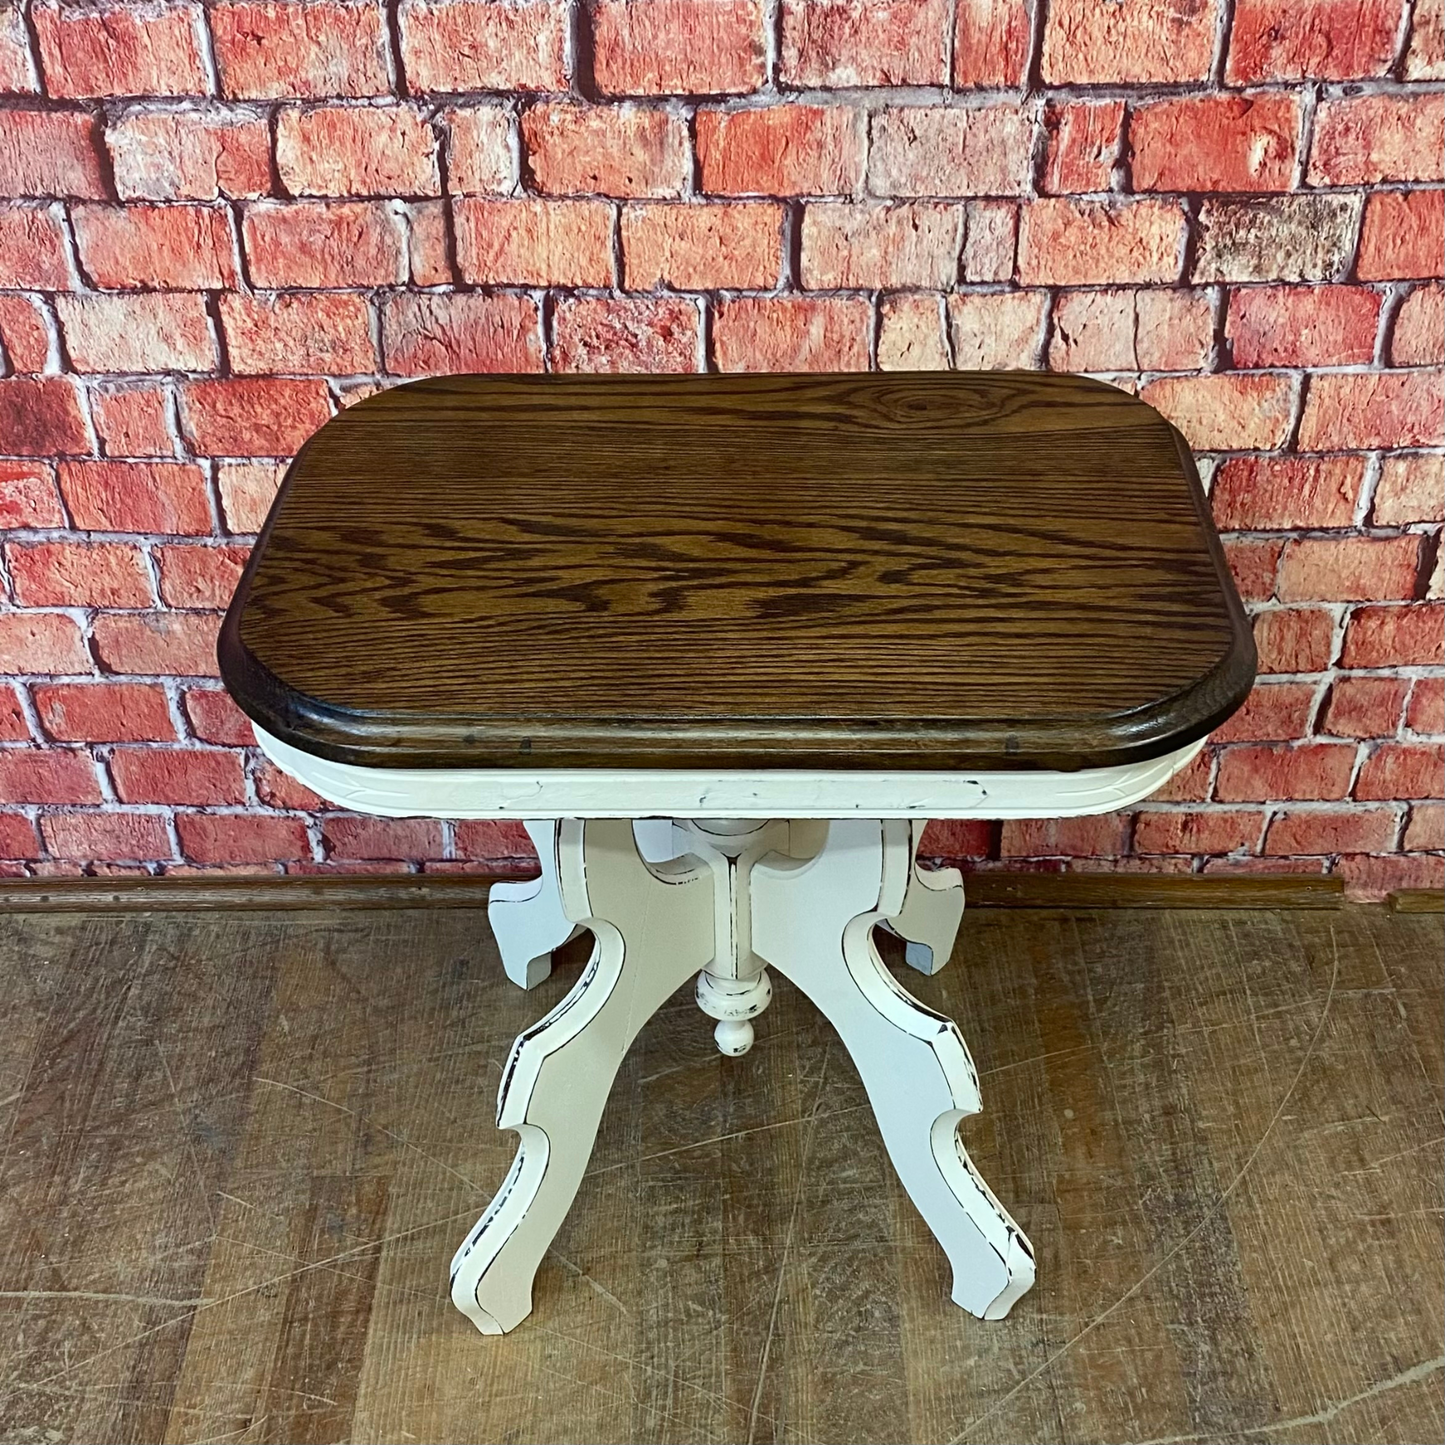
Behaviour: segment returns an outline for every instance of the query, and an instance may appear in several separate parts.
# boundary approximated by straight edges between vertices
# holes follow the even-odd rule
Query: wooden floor
[[[575,967],[528,996],[506,984],[480,912],[440,911],[8,916],[0,922],[0,1438],[7,1442],[177,1441],[1418,1442],[1442,1438],[1442,919],[1353,907],[1333,912],[971,911],[950,968],[908,986],[960,1021],[982,1073],[985,1113],[963,1129],[977,1164],[1035,1242],[1040,1282],[1004,1323],[981,1324],[947,1303],[944,1260],[893,1180],[852,1065],[813,1010],[781,981],[749,1057],[722,1059],[691,1000],[680,996],[649,1025],[623,1068],[583,1192],[539,1275],[534,1315],[506,1339],[483,1339],[446,1301],[447,1261],[506,1170],[515,1142],[491,1123],[499,1072],[513,1035],[563,994]]]

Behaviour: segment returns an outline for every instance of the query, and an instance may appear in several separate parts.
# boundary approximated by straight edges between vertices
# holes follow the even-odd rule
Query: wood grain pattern
[[[1122,391],[1086,379],[1026,373],[788,377],[450,377],[416,383],[367,399],[324,426],[299,454],[236,595],[219,643],[223,677],[242,706],[274,736],[337,761],[396,766],[548,766],[989,768],[1106,766],[1156,756],[1204,734],[1237,707],[1253,682],[1254,650],[1186,446],[1159,414]]]
[[[578,1203],[541,1269],[535,1315],[513,1335],[483,1341],[446,1300],[451,1249],[511,1162],[513,1138],[490,1127],[491,1102],[511,1038],[569,988],[585,948],[529,995],[505,983],[480,911],[6,916],[0,931],[0,1440],[227,1441],[950,1442],[955,1445],[1409,1442],[1442,1438],[1442,918],[1351,906],[1332,912],[989,910],[967,915],[951,967],[907,986],[958,1021],[974,1048],[987,1108],[964,1126],[969,1149],[1036,1243],[1040,1281],[1004,1323],[984,1326],[946,1303],[947,1264],[893,1179],[858,1080],[829,1028],[783,980],[746,1059],[722,1059],[686,989],[650,1022],[623,1066]]]

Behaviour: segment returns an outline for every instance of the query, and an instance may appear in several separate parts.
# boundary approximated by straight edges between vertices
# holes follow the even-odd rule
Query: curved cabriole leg
[[[816,856],[799,864],[775,854],[757,864],[752,875],[753,947],[812,999],[837,1030],[861,1075],[897,1175],[953,1265],[953,1301],[981,1318],[1000,1319],[1033,1282],[1034,1266],[1030,1244],[971,1166],[957,1134],[957,1122],[980,1108],[976,1072],[955,1024],[910,997],[893,979],[873,948],[871,930],[885,917],[899,917],[913,869],[907,822],[848,820],[831,822],[826,843]]]
[[[524,826],[537,851],[541,867],[540,877],[523,881],[494,883],[489,891],[488,917],[508,979],[524,989],[534,988],[551,974],[552,952],[573,937],[578,927],[564,912],[556,866],[556,821],[525,821]]]
[[[905,941],[905,959],[910,966],[927,975],[938,973],[950,959],[965,905],[962,874],[955,868],[920,870],[916,860],[918,847],[926,824],[922,820],[911,823],[908,880],[902,908],[898,914],[884,919],[882,924]]]
[[[571,1204],[590,1157],[600,1118],[618,1066],[642,1025],[673,992],[711,959],[713,941],[713,879],[711,869],[690,858],[651,866],[640,857],[628,820],[561,822],[556,847],[561,897],[567,918],[594,933],[598,944],[578,983],[552,1012],[518,1038],[509,1057],[499,1094],[498,1125],[518,1132],[522,1144],[505,1182],[452,1261],[452,1300],[485,1334],[509,1331],[530,1313],[532,1284],[536,1269]]]

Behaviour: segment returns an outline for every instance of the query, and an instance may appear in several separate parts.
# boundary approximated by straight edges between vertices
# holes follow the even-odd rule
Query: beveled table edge
[[[975,772],[765,769],[757,770],[502,768],[391,768],[340,763],[296,747],[254,726],[262,752],[280,768],[329,801],[358,812],[380,816],[523,820],[662,817],[685,819],[747,818],[834,819],[842,818],[991,819],[1067,817],[1110,812],[1146,798],[1191,762],[1204,745],[1204,738],[1146,761],[1066,772],[1043,770],[982,770]]]

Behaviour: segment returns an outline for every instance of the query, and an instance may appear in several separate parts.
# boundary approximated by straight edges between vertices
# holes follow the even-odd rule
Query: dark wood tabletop
[[[220,633],[221,673],[236,700],[261,727],[297,747],[337,761],[379,766],[953,769],[1100,767],[1155,757],[1203,736],[1239,706],[1254,680],[1255,652],[1187,445],[1158,413],[1125,392],[1084,378],[1031,373],[570,377],[459,376],[412,383],[366,399],[324,425],[294,460]]]

